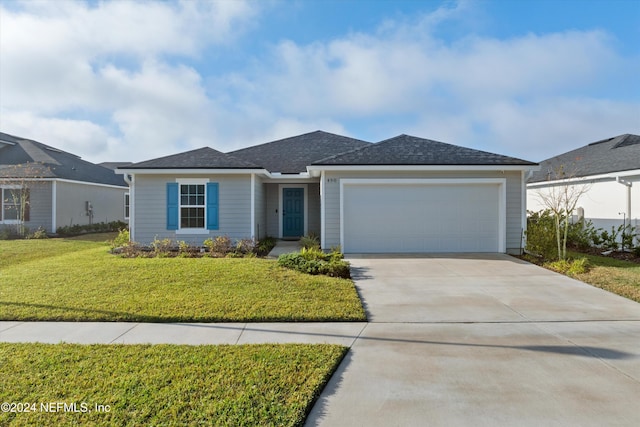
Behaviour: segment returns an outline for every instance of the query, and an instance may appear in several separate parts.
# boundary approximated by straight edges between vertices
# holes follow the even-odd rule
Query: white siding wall
[[[366,178],[391,179],[396,178],[413,179],[462,178],[466,179],[473,178],[506,178],[506,248],[508,253],[519,253],[521,239],[523,211],[522,202],[522,176],[520,171],[494,172],[396,172],[335,172],[327,171],[325,175],[325,236],[324,249],[340,245],[340,179],[347,178]]]
[[[107,187],[96,185],[58,181],[56,185],[56,227],[75,225],[85,225],[91,223],[119,221],[124,221],[124,194],[129,191],[128,187],[116,188]],[[93,210],[93,218],[87,215],[86,206],[87,200],[91,203]]]
[[[135,175],[135,230],[132,238],[139,243],[150,244],[156,237],[160,239],[165,238],[176,240],[181,240],[200,245],[206,239],[213,236],[226,235],[234,239],[251,238],[251,209],[250,205],[251,195],[251,182],[250,175],[189,175],[188,178],[208,178],[210,182],[219,182],[219,230],[212,230],[204,234],[191,235],[185,234],[176,234],[176,230],[166,230],[166,183],[171,182],[176,182],[176,178],[182,178],[175,175]]]
[[[627,205],[627,187],[612,180],[606,181],[595,181],[589,184],[588,191],[580,198],[577,206],[583,208],[585,219],[591,220],[593,224],[596,228],[603,228],[609,230],[612,226],[617,227],[623,224],[623,211],[626,217]],[[640,178],[635,178],[631,191],[631,224],[636,227],[640,226]],[[546,190],[531,187],[527,191],[527,210],[536,212],[545,209],[538,196],[538,192]]]

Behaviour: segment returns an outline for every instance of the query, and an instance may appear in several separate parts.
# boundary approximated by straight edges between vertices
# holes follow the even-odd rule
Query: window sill
[[[205,229],[195,228],[184,228],[175,231],[176,235],[184,235],[188,234],[195,235],[207,235],[209,234],[209,230]]]

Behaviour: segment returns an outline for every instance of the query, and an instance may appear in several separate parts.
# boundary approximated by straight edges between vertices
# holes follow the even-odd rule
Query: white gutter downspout
[[[134,237],[135,229],[134,225],[135,211],[135,189],[134,191],[135,183],[135,176],[124,173],[123,177],[125,181],[129,187],[129,221],[130,241],[135,242],[135,235]]]
[[[623,185],[627,187],[627,195],[626,218],[628,218],[630,224],[631,220],[631,203],[632,193],[631,195],[632,182],[624,180],[620,176],[616,176],[616,182]]]
[[[530,169],[526,172],[526,176],[524,169],[522,172],[523,180],[522,187],[522,194],[521,198],[522,208],[521,231],[520,241],[521,251],[523,251],[526,244],[525,235],[527,228],[527,181],[530,179],[534,172],[534,170]]]

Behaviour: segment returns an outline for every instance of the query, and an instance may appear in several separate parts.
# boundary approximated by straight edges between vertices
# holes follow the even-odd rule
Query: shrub
[[[618,250],[618,232],[612,225],[610,234],[607,230],[602,230],[600,234],[601,239],[603,248],[609,250]]]
[[[634,244],[637,237],[636,228],[629,224],[625,225],[620,225],[618,228],[618,232],[620,233],[622,246],[625,249],[630,249],[634,247]]]
[[[179,241],[178,244],[178,256],[184,258],[190,258],[197,257],[199,253],[199,248],[190,244],[190,243],[183,241]]]
[[[125,229],[120,229],[118,233],[118,236],[115,237],[111,243],[111,248],[113,249],[126,246],[130,244],[130,234],[129,230]]]
[[[174,246],[171,239],[167,238],[160,240],[156,237],[151,245],[153,249],[154,255],[158,257],[166,257],[170,255],[172,250]]]
[[[560,273],[572,276],[583,274],[589,271],[590,265],[588,259],[584,257],[576,260],[561,260],[552,262],[545,264],[545,267]]]
[[[41,227],[38,227],[38,229],[25,237],[28,239],[44,239],[48,238],[48,236],[45,229]]]
[[[267,256],[276,245],[276,239],[272,237],[267,236],[257,242],[254,252],[259,256]]]
[[[320,241],[318,236],[314,233],[309,233],[309,235],[301,237],[300,240],[300,245],[304,248],[310,249],[315,248],[320,249]]]
[[[299,271],[308,274],[316,275],[320,274],[333,277],[350,278],[350,264],[342,259],[342,254],[339,258],[335,253],[331,254],[326,254],[319,249],[307,248],[302,248],[300,252],[291,253],[280,255],[277,263],[281,266]]]
[[[241,239],[236,242],[233,252],[243,255],[248,254],[253,252],[256,246],[256,243],[254,239]]]
[[[553,259],[557,259],[558,255],[555,224],[555,219],[550,210],[546,210],[539,212],[529,212],[529,216],[527,220],[526,245],[526,250],[531,253],[548,260]]]
[[[569,268],[567,272],[569,275],[574,276],[579,274],[583,274],[588,272],[591,266],[587,258],[583,256],[583,258],[572,260]]]
[[[107,223],[103,222],[83,225],[74,225],[59,227],[56,231],[57,234],[63,236],[72,236],[82,234],[90,233],[113,232],[126,228],[128,228],[128,223],[121,221],[114,221]]]
[[[594,238],[598,233],[595,229],[591,221],[581,220],[570,225],[568,230],[567,243],[569,246],[584,250],[592,247],[595,243]]]
[[[548,263],[544,266],[554,271],[558,272],[562,274],[567,274],[571,266],[571,265],[570,261],[565,259],[566,260],[559,260]]]
[[[204,241],[203,244],[208,250],[211,256],[224,256],[228,253],[232,251],[233,246],[230,237],[226,236],[218,236],[214,238],[209,238]]]

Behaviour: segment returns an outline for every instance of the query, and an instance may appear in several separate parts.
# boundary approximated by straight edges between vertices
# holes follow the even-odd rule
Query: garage
[[[342,245],[345,253],[424,253],[447,252],[505,252],[504,224],[505,218],[504,187],[505,181],[501,179],[450,179],[398,180],[346,179],[341,184]]]

